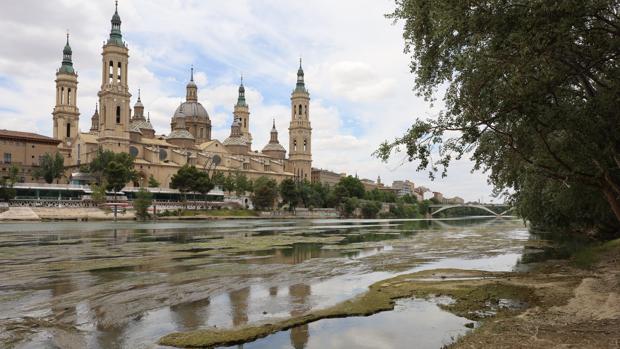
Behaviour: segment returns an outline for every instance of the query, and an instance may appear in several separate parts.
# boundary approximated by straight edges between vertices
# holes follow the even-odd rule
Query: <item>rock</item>
[[[473,322],[469,322],[471,323],[466,323],[464,326],[468,328],[472,328],[473,329],[475,325]]]

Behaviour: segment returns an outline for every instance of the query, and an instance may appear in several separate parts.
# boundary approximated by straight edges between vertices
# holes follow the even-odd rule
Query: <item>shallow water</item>
[[[431,221],[419,220],[258,220],[148,223],[28,223],[0,225],[0,347],[37,348],[156,348],[156,340],[167,333],[213,327],[224,328],[300,314],[312,309],[327,307],[365,291],[371,283],[403,273],[433,268],[463,268],[490,270],[513,270],[518,264],[530,235],[520,220],[472,219]],[[420,348],[439,347],[467,330],[462,324],[468,321],[442,311],[432,301],[412,300],[400,302],[396,311],[377,314],[370,317],[324,320],[270,336],[253,343],[244,344],[244,348],[338,348],[355,347],[400,348],[408,336],[418,330]]]

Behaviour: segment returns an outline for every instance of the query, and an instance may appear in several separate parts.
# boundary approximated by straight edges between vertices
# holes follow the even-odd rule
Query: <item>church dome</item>
[[[193,140],[195,139],[193,135],[188,131],[185,129],[175,129],[177,130],[173,130],[167,138],[170,139],[188,139]]]
[[[200,119],[209,120],[209,116],[206,110],[201,103],[197,102],[190,101],[186,101],[181,104],[176,110],[174,114],[174,118],[182,117],[185,118],[193,118]]]
[[[271,151],[286,152],[285,148],[282,145],[278,143],[269,143],[263,148],[262,152],[264,153],[267,151]]]
[[[135,120],[131,122],[132,127],[134,126],[138,128],[139,129],[154,130],[154,129],[150,121],[146,120]]]

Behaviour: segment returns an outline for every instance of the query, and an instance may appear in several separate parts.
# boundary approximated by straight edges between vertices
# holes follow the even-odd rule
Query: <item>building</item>
[[[415,184],[412,182],[408,180],[395,180],[397,181],[393,181],[392,186],[393,189],[397,190],[397,195],[400,197],[407,195],[414,196],[415,190]]]
[[[128,186],[142,186],[151,175],[164,187],[168,187],[172,176],[186,163],[202,168],[215,168],[225,174],[240,172],[252,179],[265,175],[280,181],[285,178],[311,180],[312,150],[312,130],[310,120],[310,96],[306,88],[301,60],[297,73],[297,82],[290,96],[291,110],[289,132],[289,155],[279,142],[275,122],[270,132],[270,141],[259,151],[253,150],[251,130],[251,112],[245,98],[245,88],[241,79],[237,101],[232,110],[230,136],[222,141],[212,138],[210,116],[199,100],[199,90],[193,78],[193,67],[186,88],[186,98],[171,115],[170,133],[157,136],[138,90],[137,97],[132,110],[129,80],[129,49],[122,36],[121,21],[117,6],[111,21],[111,32],[102,49],[101,84],[98,94],[99,102],[90,120],[89,132],[81,132],[79,127],[80,113],[77,107],[78,76],[75,69],[68,35],[61,66],[56,73],[56,105],[53,110],[53,137],[58,143],[58,149],[65,157],[65,164],[70,172],[75,172],[80,165],[90,163],[100,149],[132,154],[140,179]]]
[[[4,130],[0,130],[0,143],[2,151],[2,163],[0,175],[4,177],[8,176],[8,172],[11,167],[15,165],[19,168],[18,182],[41,182],[43,179],[35,179],[32,174],[39,165],[41,157],[47,153],[54,154],[58,151],[58,147],[61,142],[56,139],[33,133]]]
[[[315,168],[312,168],[311,175],[311,179],[312,183],[321,183],[325,185],[329,185],[331,187],[335,186],[339,182],[342,177],[346,176],[346,174],[340,174],[327,170]]]

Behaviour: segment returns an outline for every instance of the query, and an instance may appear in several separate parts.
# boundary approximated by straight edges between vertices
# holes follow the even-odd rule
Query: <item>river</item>
[[[434,268],[453,268],[507,271],[524,268],[521,261],[528,240],[533,238],[520,220],[471,217],[463,219],[428,220],[238,220],[146,223],[122,222],[21,223],[0,225],[0,347],[17,348],[159,348],[157,340],[168,333],[214,327],[226,328],[298,315],[311,310],[330,306],[364,292],[370,284],[399,274]],[[234,348],[403,348],[439,348],[466,333],[471,322],[442,310],[432,300],[400,300],[394,310],[367,317],[322,320],[275,334]]]

